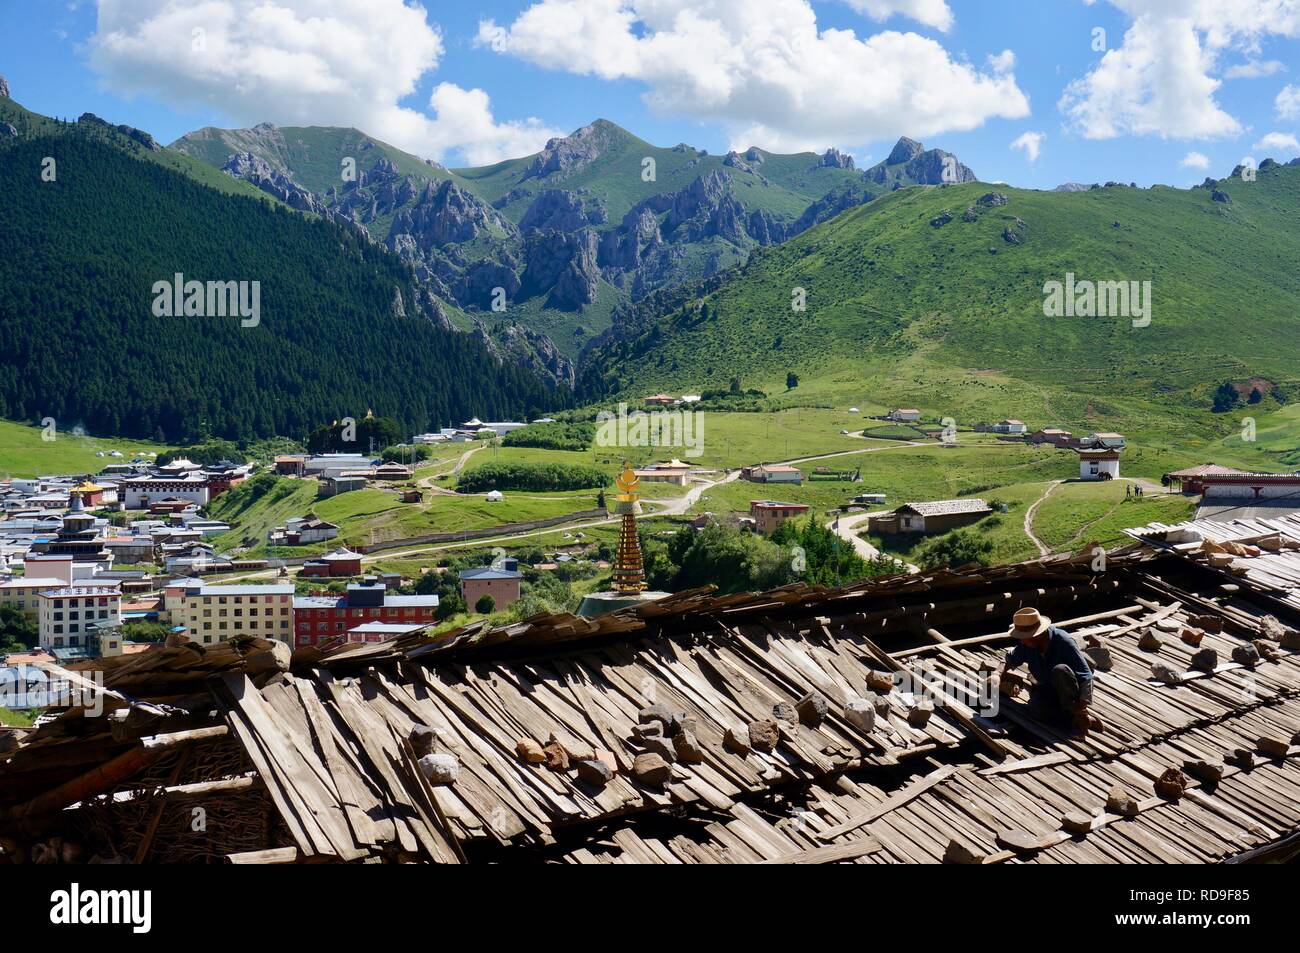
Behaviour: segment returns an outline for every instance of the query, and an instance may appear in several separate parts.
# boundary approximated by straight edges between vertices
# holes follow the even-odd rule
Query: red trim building
[[[375,577],[366,577],[362,582],[349,585],[344,596],[330,594],[302,596],[294,598],[295,647],[309,646],[333,638],[347,638],[350,631],[368,623],[383,623],[415,626],[435,623],[439,600],[437,595],[402,596],[390,594],[384,584]]]

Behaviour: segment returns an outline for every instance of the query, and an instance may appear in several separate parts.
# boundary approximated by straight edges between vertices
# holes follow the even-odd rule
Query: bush
[[[918,550],[915,558],[917,565],[924,569],[956,568],[970,564],[985,566],[989,564],[988,555],[993,551],[993,543],[965,530],[957,530],[926,542]]]
[[[495,599],[490,595],[485,594],[476,601],[475,606],[475,611],[480,614],[485,615],[491,614],[495,609]]]
[[[593,466],[581,465],[512,463],[497,461],[488,463],[462,474],[458,482],[458,491],[472,493],[493,490],[542,491],[556,491],[599,488],[608,484],[609,478],[605,472]]]
[[[589,422],[557,422],[546,424],[533,424],[507,434],[502,440],[502,445],[509,446],[572,451],[584,451],[590,448],[594,439],[596,430],[595,425]]]

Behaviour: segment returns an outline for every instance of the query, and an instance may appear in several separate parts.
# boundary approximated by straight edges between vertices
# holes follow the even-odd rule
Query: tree
[[[490,615],[495,609],[495,600],[491,595],[485,594],[476,601],[475,606],[475,611],[482,615]]]
[[[979,538],[976,534],[963,530],[957,530],[926,542],[917,550],[916,561],[919,566],[925,569],[956,568],[970,564],[989,565],[988,555],[993,551],[993,543],[989,540]]]
[[[1257,386],[1256,388],[1252,388],[1251,392],[1248,398],[1248,403],[1252,405],[1259,404],[1264,396]]]
[[[467,607],[462,597],[457,593],[441,595],[438,607],[435,611],[435,618],[440,621],[445,620],[466,611]]]
[[[0,652],[18,652],[25,651],[35,646],[38,640],[38,626],[21,611],[12,606],[0,606]]]
[[[1232,410],[1240,402],[1240,395],[1235,386],[1230,382],[1224,382],[1215,392],[1212,409],[1216,414]]]
[[[741,380],[737,377],[731,377],[729,385],[729,392],[734,395],[742,393]]]
[[[798,375],[792,371],[787,373],[786,385],[788,390],[797,388],[799,384],[799,380]]]

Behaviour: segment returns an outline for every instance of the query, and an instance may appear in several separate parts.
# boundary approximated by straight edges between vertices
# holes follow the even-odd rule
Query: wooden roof
[[[834,589],[798,584],[766,593],[723,596],[698,590],[593,619],[548,614],[507,626],[472,625],[446,633],[298,651],[247,638],[215,646],[181,645],[77,667],[103,671],[113,714],[93,719],[75,709],[26,736],[0,767],[0,845],[16,850],[51,831],[89,837],[109,827],[80,821],[104,810],[140,810],[141,823],[115,825],[117,842],[95,849],[158,860],[198,849],[189,830],[172,842],[150,812],[200,786],[206,799],[261,797],[276,823],[232,843],[213,835],[209,856],[246,860],[481,860],[511,849],[564,862],[935,862],[959,844],[978,861],[1208,862],[1281,845],[1300,825],[1300,749],[1288,743],[1300,725],[1300,655],[1279,646],[1253,668],[1231,660],[1234,647],[1300,623],[1300,611],[1231,575],[1238,592],[1221,605],[1226,573],[1197,560],[1136,545],[1109,554],[1105,571],[1093,573],[1089,557],[888,578]],[[1037,606],[1078,639],[1102,639],[1114,664],[1096,674],[1095,709],[1108,728],[1081,741],[1037,720],[1016,700],[985,719],[966,686],[1008,646],[1009,617],[1025,604]],[[677,757],[665,784],[642,783],[631,767],[646,746],[637,729],[652,704],[693,722],[699,757]],[[1217,784],[1189,774],[1187,794],[1175,800],[1155,795],[1154,782],[1165,770],[1257,748],[1262,737],[1273,746],[1248,770],[1227,763]],[[460,768],[455,783],[431,787],[417,766],[408,735],[416,725],[429,726]],[[1154,656],[1137,646],[1142,633],[1195,626],[1221,663],[1210,674],[1190,669],[1193,648],[1167,632]],[[952,695],[925,718],[915,696],[887,683],[897,674],[937,679]],[[775,719],[780,736],[772,751],[737,752],[725,733]],[[874,689],[885,701],[870,732],[847,719],[845,705]],[[617,770],[601,787],[580,779],[575,764],[606,752]],[[1108,791],[1118,783],[1137,800],[1137,816],[1122,818],[1105,810]],[[787,716],[811,692],[827,701],[824,721]],[[522,758],[516,748],[524,740],[553,745],[550,766]],[[1087,834],[1062,831],[1062,818],[1073,811],[1091,817]],[[1173,686],[1150,678],[1153,659],[1182,673]],[[224,759],[200,756],[220,746]]]

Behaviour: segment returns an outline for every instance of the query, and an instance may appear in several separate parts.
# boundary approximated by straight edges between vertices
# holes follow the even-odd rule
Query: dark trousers
[[[1091,682],[1084,689],[1077,675],[1068,665],[1060,664],[1050,670],[1048,683],[1036,683],[1031,687],[1028,708],[1041,720],[1068,723],[1074,711],[1081,702],[1091,702]]]

